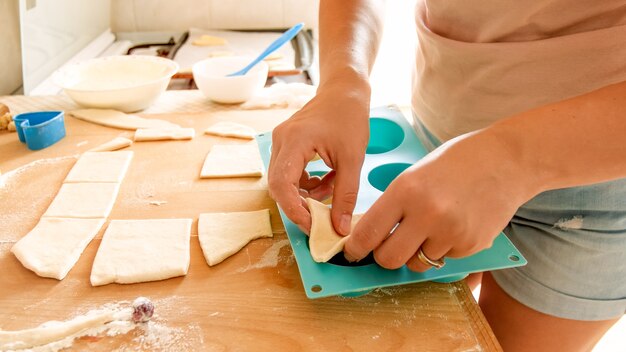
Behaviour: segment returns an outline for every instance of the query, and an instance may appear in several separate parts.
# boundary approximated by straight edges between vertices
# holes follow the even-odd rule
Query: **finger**
[[[356,203],[359,186],[359,181],[362,162],[362,160],[353,160],[337,165],[333,194],[333,199],[331,213],[331,217],[335,230],[340,234],[345,235],[349,234],[352,215]]]
[[[310,215],[306,208],[302,205],[302,201],[299,192],[300,188],[298,182],[302,174],[304,167],[304,157],[294,149],[286,149],[282,148],[270,166],[268,174],[268,182],[270,194],[290,220],[306,230],[310,229]]]
[[[322,182],[322,178],[318,176],[310,176],[310,174],[305,170],[303,170],[300,178],[298,184],[299,182],[299,187],[308,190],[317,187]]]
[[[415,221],[411,221],[405,217],[393,231],[386,240],[383,241],[381,245],[374,249],[374,257],[377,263],[383,267],[389,269],[398,269],[408,262],[410,258],[414,255],[425,239],[423,232]]]
[[[394,197],[385,192],[361,218],[353,230],[345,245],[344,250],[346,258],[350,261],[360,260],[366,256],[370,252],[381,244],[400,220],[402,217],[402,209],[393,201]]]
[[[441,259],[449,252],[452,247],[448,242],[439,240],[439,241],[432,238],[428,238],[422,243],[421,247],[423,254],[428,258],[434,261]],[[423,262],[417,257],[417,250],[413,257],[407,262],[407,266],[410,270],[418,272],[424,272],[432,268],[432,266]]]

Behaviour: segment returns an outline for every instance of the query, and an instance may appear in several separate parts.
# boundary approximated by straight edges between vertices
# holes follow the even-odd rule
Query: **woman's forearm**
[[[626,81],[573,98],[528,111],[500,121],[478,133],[476,137],[482,135],[495,137],[501,143],[519,172],[523,173],[537,193],[547,190],[592,184],[626,177]]]
[[[383,24],[384,0],[320,0],[319,15],[320,81],[320,90],[329,84],[343,84],[358,88],[363,88],[369,91],[369,74],[374,63],[382,33]]]

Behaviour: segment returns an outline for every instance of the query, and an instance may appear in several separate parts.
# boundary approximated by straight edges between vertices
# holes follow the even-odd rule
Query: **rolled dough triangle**
[[[332,224],[330,209],[327,205],[313,199],[307,198],[307,204],[311,213],[312,223],[309,238],[309,246],[312,258],[317,262],[326,262],[334,256],[342,251],[349,236],[341,236],[335,230]],[[352,230],[359,220],[362,214],[354,214],[352,218],[351,228]]]

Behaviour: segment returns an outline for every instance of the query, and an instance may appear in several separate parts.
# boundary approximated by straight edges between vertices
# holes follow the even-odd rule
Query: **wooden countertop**
[[[217,143],[242,143],[236,140],[202,135],[203,130],[216,121],[227,120],[245,123],[260,131],[269,130],[294,112],[289,110],[230,111],[208,113],[153,115],[196,130],[197,136],[191,141],[143,142],[134,144],[125,150],[133,150],[135,155],[122,186],[110,219],[132,219],[185,217],[194,219],[191,242],[191,263],[188,276],[156,282],[128,285],[113,284],[95,288],[89,285],[90,270],[103,231],[93,240],[65,279],[61,281],[39,277],[23,267],[10,251],[13,244],[33,228],[58,190],[65,176],[80,153],[120,135],[132,136],[129,132],[91,124],[66,116],[67,137],[49,148],[34,153],[19,142],[15,133],[0,132],[0,170],[4,173],[0,183],[0,329],[9,330],[31,328],[50,320],[66,320],[108,303],[131,300],[138,296],[147,296],[155,302],[157,316],[144,328],[113,337],[84,338],[74,343],[72,350],[119,350],[294,351],[403,351],[500,351],[499,346],[465,283],[441,284],[431,283],[415,284],[377,290],[358,298],[335,297],[313,300],[306,299],[295,262],[275,204],[268,196],[266,179],[199,180],[200,168],[211,145]],[[209,267],[203,258],[197,238],[197,219],[200,212],[252,210],[270,208],[275,238],[255,240],[237,254],[217,266]],[[167,201],[161,205],[150,204],[157,201]]]

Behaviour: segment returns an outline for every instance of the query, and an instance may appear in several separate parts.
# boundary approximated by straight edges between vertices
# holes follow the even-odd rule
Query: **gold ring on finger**
[[[426,256],[423,251],[421,247],[420,247],[417,252],[417,257],[423,264],[428,265],[434,267],[438,269],[442,268],[445,264],[445,260],[442,258],[437,260],[433,260]]]

